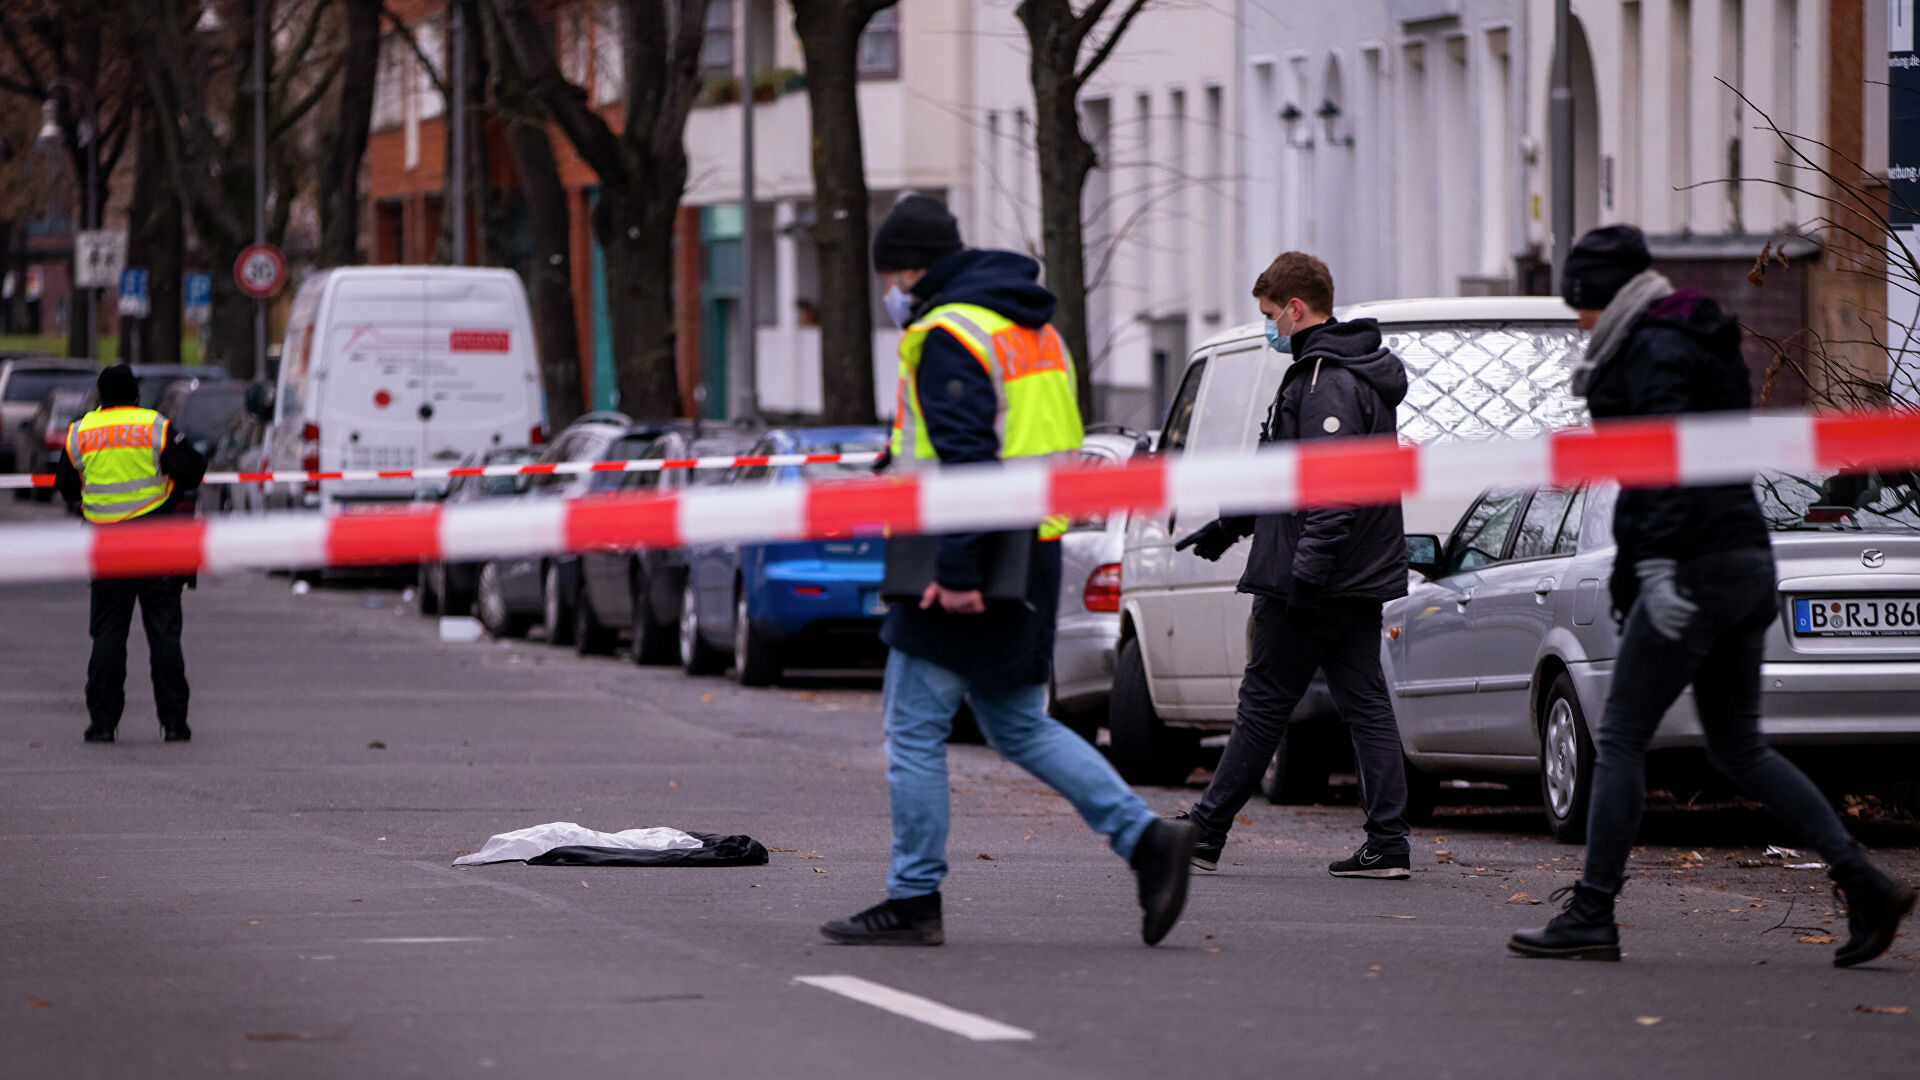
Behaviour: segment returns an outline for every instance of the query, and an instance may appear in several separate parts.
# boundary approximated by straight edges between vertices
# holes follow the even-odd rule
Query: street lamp
[[[62,75],[48,83],[42,107],[43,124],[38,136],[39,143],[58,143],[63,136],[57,117],[55,94],[64,89],[76,98],[85,109],[85,117],[77,133],[79,144],[86,148],[86,192],[82,202],[82,227],[90,229],[99,229],[98,187],[96,181],[98,150],[95,138],[98,129],[95,98],[89,88],[74,79]],[[97,297],[93,288],[85,289],[88,351],[88,358],[95,361],[98,357]]]

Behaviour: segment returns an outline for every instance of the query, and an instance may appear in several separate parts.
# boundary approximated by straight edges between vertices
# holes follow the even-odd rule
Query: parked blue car
[[[878,634],[884,607],[878,594],[884,570],[884,539],[851,536],[824,540],[745,545],[720,543],[698,546],[688,552],[689,572],[680,609],[679,640],[682,665],[691,674],[712,674],[725,670],[730,656],[734,673],[743,686],[774,684],[788,667],[838,668],[879,666],[886,656]],[[889,431],[878,427],[833,427],[769,431],[747,452],[748,456],[872,452],[884,449]],[[870,476],[870,465],[815,464],[802,466],[759,466],[738,468],[729,482],[744,485],[775,485]]]

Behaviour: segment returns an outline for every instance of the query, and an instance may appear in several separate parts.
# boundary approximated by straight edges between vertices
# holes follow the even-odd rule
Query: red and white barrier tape
[[[1025,527],[1048,515],[1178,508],[1185,519],[1201,514],[1377,504],[1410,496],[1471,497],[1490,487],[1523,487],[1611,480],[1638,487],[1746,482],[1757,472],[1811,473],[1847,468],[1920,467],[1920,414],[1709,416],[1613,422],[1529,440],[1403,446],[1391,438],[1317,441],[1268,447],[1258,454],[1202,454],[1140,459],[1120,467],[1050,466],[1037,460],[831,483],[686,489],[672,494],[613,495],[565,501],[510,500],[339,516],[296,514],[130,523],[96,528],[71,523],[0,527],[0,582],[216,572],[240,569],[401,564],[424,560],[471,561],[528,554],[626,547],[669,547],[717,541],[751,542],[880,533],[935,533]]]
[[[798,454],[670,459],[638,459],[622,461],[573,462],[395,470],[286,471],[256,472],[208,472],[203,478],[202,485],[291,482],[301,483],[325,481],[436,480],[464,477],[495,477],[676,470],[708,470],[738,467],[778,467],[823,464],[869,465],[880,456],[874,452]],[[53,488],[54,474],[15,474],[0,474],[0,489]]]

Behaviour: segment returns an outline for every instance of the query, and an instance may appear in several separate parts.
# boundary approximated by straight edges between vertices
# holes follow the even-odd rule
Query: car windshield
[[[16,369],[6,383],[4,400],[8,402],[40,402],[56,389],[72,388],[84,391],[92,386],[97,376],[93,373],[81,370],[39,369]]]
[[[836,462],[809,464],[801,467],[801,474],[806,480],[814,481],[868,477],[873,475],[872,462]],[[881,443],[823,443],[799,446],[795,452],[813,455],[836,454],[875,454],[886,448]]]
[[[1867,472],[1804,476],[1774,474],[1761,476],[1755,481],[1755,493],[1770,530],[1784,532],[1920,532],[1920,472]]]
[[[217,435],[224,424],[243,404],[244,386],[201,389],[187,396],[179,409],[179,415],[173,418],[178,423],[189,440],[209,439]]]
[[[736,457],[745,455],[750,447],[737,439],[706,439],[693,442],[689,448],[689,455],[695,457]],[[733,471],[729,467],[692,470],[688,485],[697,487],[721,485],[727,481]]]

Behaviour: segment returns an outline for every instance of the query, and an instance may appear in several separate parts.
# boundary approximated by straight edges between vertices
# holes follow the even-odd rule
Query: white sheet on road
[[[615,848],[637,851],[693,850],[704,846],[701,840],[678,830],[664,827],[628,830],[614,833],[593,830],[571,822],[555,822],[495,835],[478,852],[457,858],[454,865],[475,865],[499,862],[527,860],[559,847],[584,846]]]

